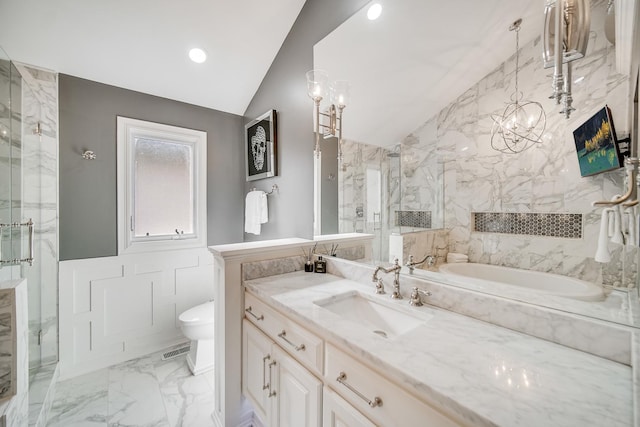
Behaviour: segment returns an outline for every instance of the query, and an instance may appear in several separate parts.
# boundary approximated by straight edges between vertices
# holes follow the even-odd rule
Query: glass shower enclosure
[[[57,145],[47,146],[47,132],[55,134],[55,130],[48,128],[42,101],[44,96],[32,75],[28,73],[29,67],[12,62],[0,48],[0,282],[23,278],[27,278],[29,323],[29,368],[33,375],[42,367],[58,361],[57,320],[57,191],[55,181],[57,174]]]

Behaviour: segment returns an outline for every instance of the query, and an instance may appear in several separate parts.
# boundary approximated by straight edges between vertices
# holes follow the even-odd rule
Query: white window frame
[[[207,202],[206,197],[207,132],[117,116],[117,191],[118,213],[118,254],[134,253],[205,247],[207,236],[206,207]],[[134,142],[136,138],[143,138],[169,141],[184,144],[193,147],[194,187],[193,191],[194,215],[194,231],[193,235],[160,236],[154,236],[147,238],[135,237],[132,227],[132,222],[134,205]],[[170,204],[170,194],[166,197]]]

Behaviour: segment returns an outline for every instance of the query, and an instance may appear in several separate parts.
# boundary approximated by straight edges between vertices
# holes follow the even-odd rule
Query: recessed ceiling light
[[[380,17],[382,10],[382,6],[378,3],[374,3],[374,4],[370,6],[367,12],[367,16],[369,20],[375,20]]]
[[[189,57],[193,62],[198,63],[202,63],[206,61],[207,56],[204,50],[203,50],[199,48],[194,48],[189,51]]]

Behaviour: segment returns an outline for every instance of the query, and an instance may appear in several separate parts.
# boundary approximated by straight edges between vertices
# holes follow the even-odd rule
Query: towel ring
[[[279,192],[279,187],[275,184],[274,183],[270,192],[265,192],[265,196],[266,194],[267,196],[272,194],[275,192]],[[249,191],[257,191],[257,189],[258,188],[254,187]]]

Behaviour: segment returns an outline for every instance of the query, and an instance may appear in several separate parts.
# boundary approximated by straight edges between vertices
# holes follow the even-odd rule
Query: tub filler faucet
[[[411,275],[415,269],[415,265],[420,265],[426,262],[428,267],[432,267],[435,263],[436,260],[434,256],[430,255],[426,255],[425,258],[420,261],[416,262],[415,263],[414,259],[413,255],[409,255],[409,259],[406,265],[409,269]]]
[[[400,282],[399,284],[400,271],[402,267],[399,263],[397,257],[394,261],[394,265],[388,268],[377,266],[373,274],[372,278],[372,282],[376,282],[376,294],[385,294],[382,281],[382,279],[378,277],[378,273],[382,271],[386,273],[394,272],[394,289],[391,295],[391,298],[396,299],[401,299],[403,298],[400,292]]]

